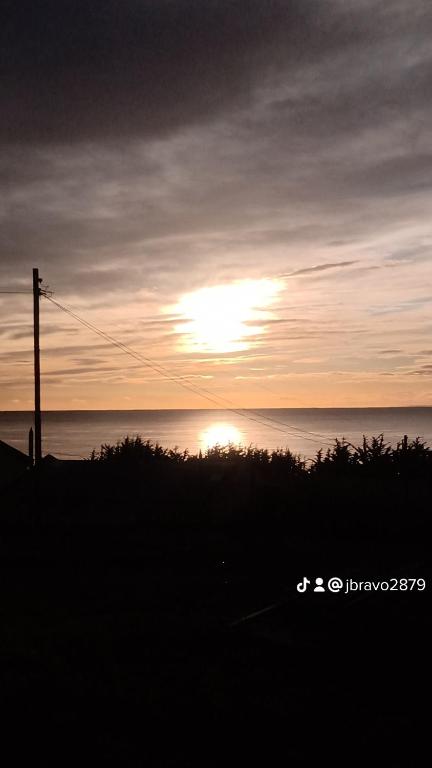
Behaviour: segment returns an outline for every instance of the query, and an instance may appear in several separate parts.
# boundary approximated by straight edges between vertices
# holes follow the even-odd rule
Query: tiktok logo
[[[308,577],[303,577],[303,580],[297,584],[297,591],[301,593],[305,592],[307,588],[307,585],[311,583],[309,579],[306,578]]]

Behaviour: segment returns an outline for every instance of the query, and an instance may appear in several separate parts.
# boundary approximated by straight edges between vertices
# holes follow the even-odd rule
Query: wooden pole
[[[35,432],[34,436],[35,450],[35,466],[38,466],[42,458],[41,414],[40,391],[40,354],[39,331],[39,314],[40,286],[39,272],[37,268],[33,268],[33,294],[34,338],[34,387],[35,391],[34,400],[34,420]]]
[[[29,431],[29,440],[28,453],[31,467],[34,463],[34,434],[32,426]]]

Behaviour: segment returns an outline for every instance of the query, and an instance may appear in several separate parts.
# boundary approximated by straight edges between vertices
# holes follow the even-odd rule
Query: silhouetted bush
[[[394,447],[384,441],[384,434],[368,438],[364,436],[361,446],[354,446],[345,440],[336,438],[333,447],[324,452],[322,448],[318,450],[313,461],[308,464],[304,458],[291,452],[290,448],[278,448],[271,451],[251,445],[245,446],[230,443],[224,446],[217,444],[198,454],[190,454],[188,450],[180,451],[177,447],[173,449],[163,448],[159,443],[148,440],[143,440],[140,436],[132,437],[127,436],[115,445],[103,444],[98,453],[94,450],[90,457],[90,461],[120,464],[130,467],[137,467],[155,463],[194,464],[228,467],[247,465],[255,467],[269,468],[298,475],[309,475],[362,474],[366,471],[371,472],[376,476],[397,476],[428,471],[432,469],[432,450],[418,437],[410,441],[406,436]]]
[[[138,434],[135,438],[126,437],[114,446],[107,444],[102,444],[99,453],[93,450],[90,457],[90,461],[114,462],[132,465],[138,465],[156,461],[171,461],[177,463],[181,463],[187,460],[188,456],[188,450],[180,452],[177,447],[170,449],[164,448],[158,443],[153,443],[149,440],[144,441]]]

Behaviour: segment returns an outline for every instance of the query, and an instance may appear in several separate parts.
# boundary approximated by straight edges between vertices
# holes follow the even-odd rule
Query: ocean
[[[354,444],[360,443],[364,435],[370,436],[384,433],[386,441],[394,445],[406,433],[411,439],[419,436],[432,446],[432,408],[425,407],[399,408],[274,409],[254,409],[243,416],[237,412],[207,409],[191,410],[81,411],[50,411],[43,414],[43,454],[52,454],[61,458],[88,458],[93,449],[98,450],[102,443],[115,443],[126,435],[133,436],[139,434],[142,438],[157,441],[164,447],[186,449],[193,453],[216,443],[224,445],[230,442],[246,445],[253,444],[262,448],[288,447],[308,459],[313,458],[320,447],[326,449],[336,438],[344,438]],[[0,439],[22,450],[27,451],[29,429],[33,420],[31,412],[11,412],[0,412]]]

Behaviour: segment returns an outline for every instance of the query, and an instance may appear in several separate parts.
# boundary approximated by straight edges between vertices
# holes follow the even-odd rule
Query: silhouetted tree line
[[[274,450],[232,444],[211,446],[206,451],[193,454],[186,450],[164,448],[157,442],[142,439],[139,435],[135,437],[127,436],[115,445],[103,444],[98,452],[92,451],[89,461],[136,467],[155,463],[216,465],[231,466],[248,464],[263,467],[277,468],[289,473],[297,475],[331,474],[337,472],[359,473],[367,470],[376,475],[402,475],[432,470],[432,451],[427,444],[418,437],[412,440],[405,436],[394,447],[385,441],[384,434],[369,439],[364,435],[362,445],[355,446],[344,439],[336,439],[332,448],[318,450],[314,459],[308,462],[300,455],[294,453],[288,448],[278,448]]]

